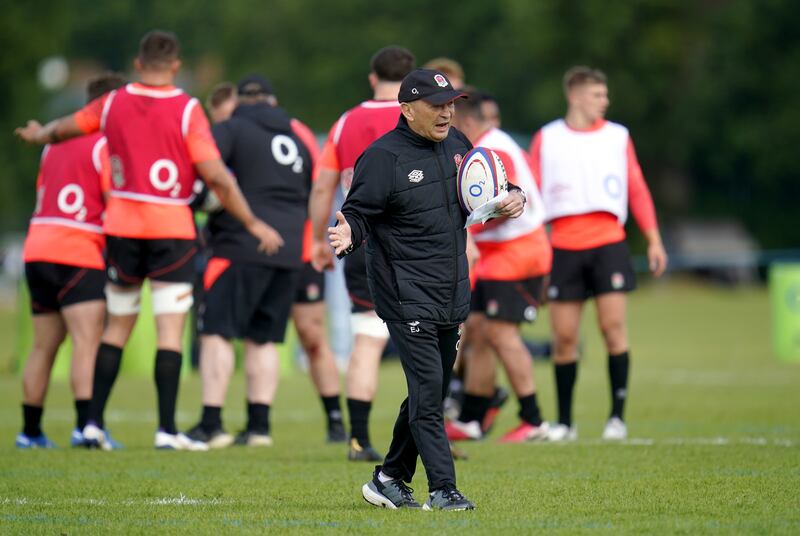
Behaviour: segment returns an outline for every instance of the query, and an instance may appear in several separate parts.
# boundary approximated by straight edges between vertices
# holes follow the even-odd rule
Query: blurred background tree
[[[493,2],[348,0],[329,2],[319,0],[139,1],[4,1],[0,30],[0,127],[7,135],[0,137],[0,230],[23,231],[33,205],[34,181],[39,152],[16,141],[10,132],[31,116],[46,121],[82,105],[82,85],[87,73],[107,69],[129,72],[140,37],[152,27],[175,31],[182,40],[185,68],[180,84],[202,99],[214,83],[258,71],[272,78],[282,106],[323,134],[342,111],[371,95],[366,80],[369,58],[376,49],[394,42],[412,49],[420,64],[435,56],[451,56],[464,64],[468,82],[494,94],[502,107],[504,125],[526,143],[537,128],[565,112],[560,77],[574,64],[588,64],[607,71],[612,103],[608,117],[629,126],[663,222],[695,218],[731,217],[742,222],[764,248],[800,246],[800,229],[795,206],[800,195],[796,144],[800,141],[800,110],[794,94],[800,86],[800,12],[789,0],[637,0],[497,0]],[[66,87],[48,91],[39,81],[44,59],[63,56],[71,70]]]

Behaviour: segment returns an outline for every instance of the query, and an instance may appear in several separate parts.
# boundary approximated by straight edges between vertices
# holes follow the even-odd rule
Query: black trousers
[[[398,350],[407,381],[408,396],[401,405],[399,414],[394,427],[393,438],[382,469],[385,475],[411,482],[419,455],[427,473],[429,491],[456,485],[455,470],[444,426],[443,405],[456,356],[456,347],[459,339],[458,326],[442,326],[428,322],[391,322],[387,324],[392,340]]]

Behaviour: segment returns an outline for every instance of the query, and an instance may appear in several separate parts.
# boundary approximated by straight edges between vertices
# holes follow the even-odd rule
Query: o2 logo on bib
[[[150,167],[149,177],[151,184],[158,190],[164,192],[169,192],[170,197],[176,198],[180,194],[181,186],[178,182],[179,176],[177,165],[172,161],[168,159],[159,159]]]
[[[80,222],[85,221],[87,214],[87,209],[84,205],[85,197],[83,189],[78,184],[72,183],[64,186],[59,192],[57,199],[58,208],[65,214],[74,215],[75,219]]]
[[[622,194],[622,181],[620,177],[615,175],[608,175],[604,180],[604,187],[606,192],[611,198],[615,199],[619,199]]]

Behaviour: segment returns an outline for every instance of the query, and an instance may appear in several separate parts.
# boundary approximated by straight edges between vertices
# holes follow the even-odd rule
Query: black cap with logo
[[[268,79],[258,74],[251,74],[238,81],[237,88],[238,95],[250,96],[267,95],[274,95],[272,85]]]
[[[398,98],[399,102],[410,102],[422,99],[431,104],[436,105],[442,105],[461,97],[467,97],[467,94],[453,88],[453,87],[445,75],[439,71],[427,69],[416,69],[408,74],[403,80],[400,87]]]

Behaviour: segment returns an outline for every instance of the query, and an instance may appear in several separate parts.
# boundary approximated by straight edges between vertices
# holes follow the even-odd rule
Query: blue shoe
[[[16,436],[15,447],[24,449],[45,448],[50,449],[57,448],[56,444],[51,441],[44,433],[35,437],[30,437],[22,433],[20,433]]]
[[[84,438],[82,433],[80,429],[76,428],[71,432],[70,443],[71,447],[80,447],[84,446]]]

